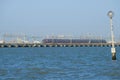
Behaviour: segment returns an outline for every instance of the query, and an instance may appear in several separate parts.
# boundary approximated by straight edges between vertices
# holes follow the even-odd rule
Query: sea
[[[36,47],[34,48],[0,48],[0,80],[120,80],[120,47],[116,47],[116,52],[117,50],[116,57],[117,55],[117,60],[112,60],[111,55],[111,48],[109,47]]]

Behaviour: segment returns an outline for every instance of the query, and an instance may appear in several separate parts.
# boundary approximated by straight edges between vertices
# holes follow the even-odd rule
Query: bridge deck
[[[12,47],[17,47],[15,48],[20,47],[111,47],[111,43],[59,43],[55,44],[51,43],[47,44],[41,43],[35,43],[37,44],[33,43],[2,43],[4,44],[0,44],[0,48],[9,47],[9,48]],[[116,48],[117,47],[120,47],[120,43],[115,43]]]

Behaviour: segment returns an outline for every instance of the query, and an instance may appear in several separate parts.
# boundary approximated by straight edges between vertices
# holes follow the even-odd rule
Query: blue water
[[[112,61],[111,58],[110,47],[56,47],[58,48],[52,47],[49,47],[45,48],[0,48],[0,80],[120,80],[120,47],[117,48],[117,59],[116,61]]]

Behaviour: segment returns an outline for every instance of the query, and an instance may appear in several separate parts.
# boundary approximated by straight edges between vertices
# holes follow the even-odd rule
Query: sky
[[[5,33],[9,33],[16,34],[20,33],[27,34],[32,34],[41,36],[52,35],[78,35],[76,36],[88,34],[106,36],[110,35],[110,23],[109,18],[107,15],[108,11],[110,11],[110,10],[114,12],[113,22],[114,28],[114,32],[116,36],[120,36],[119,29],[120,31],[120,0],[0,0],[0,34]]]

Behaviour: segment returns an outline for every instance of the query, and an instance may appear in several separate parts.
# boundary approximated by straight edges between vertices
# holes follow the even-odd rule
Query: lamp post
[[[112,45],[111,50],[112,56],[112,60],[116,60],[116,51],[115,46],[114,42],[115,44],[114,40],[114,36],[113,27],[112,18],[114,15],[112,11],[110,11],[109,10],[108,15],[110,19],[110,23],[111,33],[111,41]]]

